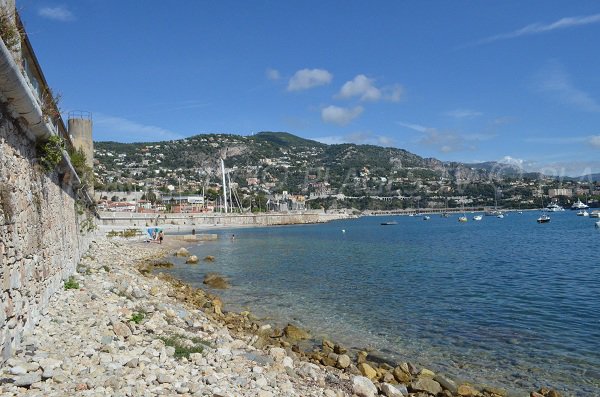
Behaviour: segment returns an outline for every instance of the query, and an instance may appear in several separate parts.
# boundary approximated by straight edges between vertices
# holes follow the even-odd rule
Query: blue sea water
[[[205,272],[218,272],[229,277],[233,288],[216,292],[224,300],[226,310],[248,310],[274,324],[283,325],[290,321],[307,328],[317,337],[327,337],[350,347],[371,349],[379,355],[397,361],[410,361],[457,378],[483,385],[500,386],[523,396],[540,385],[555,388],[567,396],[600,395],[600,233],[591,219],[576,216],[574,212],[554,213],[549,224],[536,224],[539,212],[511,213],[504,218],[486,217],[481,221],[457,222],[457,214],[447,219],[433,215],[428,222],[419,217],[369,217],[326,224],[221,230],[219,241],[198,244],[190,250],[200,258],[212,254],[216,259],[212,264],[186,265],[180,260],[171,271],[185,281],[201,287]],[[384,221],[398,221],[397,225],[381,226]]]

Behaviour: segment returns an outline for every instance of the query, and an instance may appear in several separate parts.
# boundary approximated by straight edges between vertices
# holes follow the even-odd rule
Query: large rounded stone
[[[349,356],[345,354],[341,354],[338,356],[337,363],[337,367],[343,369],[344,369],[350,366],[351,362],[351,360]]]
[[[353,393],[360,397],[375,397],[378,393],[376,386],[368,378],[361,376],[355,376],[352,381],[352,387]]]
[[[197,256],[196,255],[192,255],[188,257],[186,261],[186,264],[197,264],[199,260]]]
[[[435,395],[442,392],[442,388],[439,383],[430,378],[424,377],[425,378],[420,378],[410,384],[411,389],[418,392],[423,391]]]

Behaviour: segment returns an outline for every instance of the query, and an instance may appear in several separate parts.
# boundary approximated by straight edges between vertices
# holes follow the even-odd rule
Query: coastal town
[[[600,181],[591,176],[587,178],[569,178],[525,172],[516,167],[498,163],[477,165],[449,164],[427,160],[403,162],[390,150],[352,145],[343,148],[346,158],[367,157],[362,152],[375,150],[388,156],[388,163],[383,165],[372,157],[365,160],[360,168],[349,166],[347,162],[326,158],[327,145],[295,137],[299,146],[272,145],[269,141],[257,142],[254,135],[249,137],[217,134],[196,136],[178,141],[130,145],[99,142],[95,148],[95,197],[99,210],[117,212],[224,212],[223,181],[219,161],[221,155],[226,155],[224,171],[230,179],[230,188],[235,194],[232,200],[227,199],[234,212],[281,212],[317,209],[400,210],[442,209],[466,207],[486,208],[498,206],[509,209],[541,208],[552,202],[568,207],[579,200],[587,202],[591,206],[597,206],[600,199]],[[290,137],[284,133],[268,133],[269,137]],[[182,161],[180,153],[186,153],[187,160]],[[188,158],[189,151],[197,157]]]

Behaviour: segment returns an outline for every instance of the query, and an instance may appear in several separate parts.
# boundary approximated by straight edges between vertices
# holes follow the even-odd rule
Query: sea
[[[370,351],[372,355],[394,362],[407,361],[473,384],[500,387],[520,397],[542,386],[556,389],[564,396],[600,396],[600,230],[594,227],[595,219],[580,217],[573,211],[551,214],[551,223],[538,224],[539,211],[509,212],[504,218],[487,217],[475,222],[468,213],[468,222],[460,223],[456,214],[446,219],[434,214],[429,221],[420,216],[388,216],[366,217],[323,224],[216,230],[219,240],[191,246],[190,251],[199,257],[214,256],[215,262],[187,265],[179,258],[170,272],[182,280],[203,288],[202,279],[207,272],[224,274],[231,282],[231,289],[211,291],[221,296],[227,310],[248,310],[266,322],[280,327],[290,322],[310,330],[315,339],[327,338],[350,348]],[[398,222],[384,227],[383,222]]]

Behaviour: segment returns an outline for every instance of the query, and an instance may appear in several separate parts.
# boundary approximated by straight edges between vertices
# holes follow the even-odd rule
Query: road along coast
[[[226,312],[219,298],[168,276],[157,274],[159,268],[170,265],[168,257],[181,248],[181,242],[168,239],[162,245],[115,238],[109,239],[103,237],[96,240],[77,268],[78,273],[51,300],[48,311],[31,333],[25,336],[21,350],[0,369],[0,395],[5,396],[237,396],[402,396],[504,396],[505,391],[489,388],[478,390],[467,384],[457,384],[441,375],[408,363],[374,363],[366,352],[361,352],[351,359],[343,347],[324,339],[318,349],[308,351],[301,349],[302,341],[310,337],[308,332],[290,324],[281,331],[258,321],[248,312],[238,313]],[[539,394],[532,391],[531,396],[557,397],[556,392],[542,388]]]

